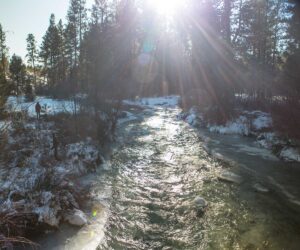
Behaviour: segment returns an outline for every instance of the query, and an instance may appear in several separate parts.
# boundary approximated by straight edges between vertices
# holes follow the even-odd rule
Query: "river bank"
[[[41,119],[34,118],[34,103],[18,103],[11,107],[8,118],[0,134],[1,159],[0,164],[1,175],[0,180],[0,211],[1,221],[0,225],[2,241],[0,246],[7,247],[16,247],[23,244],[34,246],[34,242],[27,241],[24,237],[34,240],[34,235],[61,229],[61,224],[66,223],[76,227],[81,227],[88,224],[95,217],[95,212],[85,211],[86,204],[95,200],[90,191],[91,184],[87,182],[82,182],[81,179],[91,173],[107,168],[108,163],[105,159],[109,153],[109,148],[111,135],[105,131],[106,127],[99,128],[98,124],[94,122],[96,114],[92,115],[87,112],[81,112],[74,115],[68,110],[61,110],[60,105],[71,104],[66,100],[57,101],[47,98],[37,98],[40,103],[45,102],[43,114]],[[108,124],[107,129],[111,128],[107,117],[101,113],[98,120],[101,124]],[[101,146],[98,144],[101,139]]]
[[[272,117],[269,113],[263,112],[258,110],[254,111],[250,111],[244,110],[239,112],[236,119],[233,119],[222,125],[211,124],[205,120],[202,113],[195,106],[187,111],[182,112],[179,116],[179,118],[184,120],[192,126],[199,128],[205,128],[212,133],[217,133],[223,135],[237,135],[255,138],[257,145],[270,151],[278,158],[288,162],[300,162],[300,142],[292,138],[281,135],[274,129]]]

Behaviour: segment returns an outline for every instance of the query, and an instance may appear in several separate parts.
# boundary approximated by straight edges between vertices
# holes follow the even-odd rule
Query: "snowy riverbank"
[[[30,215],[34,219],[26,223],[42,226],[58,227],[61,221],[65,221],[75,225],[82,225],[87,223],[87,218],[80,210],[80,201],[87,190],[80,186],[76,185],[76,179],[81,176],[89,172],[96,170],[104,161],[96,145],[90,137],[82,141],[59,146],[59,161],[54,158],[52,147],[52,134],[55,130],[53,122],[39,122],[31,121],[20,127],[11,126],[6,133],[6,143],[1,152],[8,152],[2,155],[0,171],[1,171],[1,187],[0,214],[10,214],[11,216],[25,213]]]
[[[202,114],[194,107],[186,112],[182,112],[179,116],[179,118],[184,120],[192,126],[197,127],[207,128],[210,132],[222,134],[226,135],[227,134],[255,137],[257,145],[272,151],[277,157],[286,161],[293,161],[300,162],[300,151],[299,144],[291,139],[283,138],[279,135],[273,129],[273,122],[270,114],[265,112],[259,111],[242,111],[236,119],[229,121],[225,125],[220,125],[210,124],[205,121]]]

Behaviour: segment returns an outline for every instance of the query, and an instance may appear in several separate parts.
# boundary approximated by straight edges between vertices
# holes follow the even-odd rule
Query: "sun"
[[[171,16],[173,15],[183,6],[184,0],[149,0],[149,2],[152,6],[160,15],[167,16]]]

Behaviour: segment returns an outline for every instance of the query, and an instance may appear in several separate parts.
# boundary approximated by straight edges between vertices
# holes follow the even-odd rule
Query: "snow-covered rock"
[[[87,217],[81,210],[75,209],[71,211],[67,212],[64,217],[65,221],[66,221],[72,225],[77,226],[83,226],[87,224],[88,220],[87,221]]]
[[[31,206],[33,207],[33,208],[32,212],[38,215],[38,218],[39,222],[44,223],[52,227],[58,227],[60,223],[61,217],[59,216],[59,212],[61,209],[61,207],[57,200],[55,195],[52,192],[48,191],[42,191],[41,193],[35,194],[32,197],[34,201],[33,202]]]
[[[38,214],[38,221],[46,224],[52,227],[58,227],[60,223],[60,216],[58,216],[58,212],[60,208],[58,207],[51,208],[49,205],[44,205],[46,206],[38,207],[34,208],[33,211],[34,213]]]
[[[287,161],[293,161],[300,162],[300,154],[299,149],[294,148],[290,147],[285,147],[280,153],[280,158],[281,158]]]
[[[276,144],[280,143],[279,139],[274,132],[268,132],[266,133],[262,133],[257,136],[257,140],[256,143],[260,146],[264,148],[271,149],[274,144]]]

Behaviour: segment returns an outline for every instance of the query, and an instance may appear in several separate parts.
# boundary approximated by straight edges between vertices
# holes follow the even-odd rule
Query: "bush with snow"
[[[38,223],[52,227],[58,227],[61,221],[61,214],[66,210],[79,209],[77,192],[81,187],[74,188],[71,184],[70,178],[74,178],[93,170],[103,162],[103,158],[100,154],[98,149],[91,138],[85,140],[65,145],[59,145],[60,161],[55,160],[52,149],[52,134],[55,130],[53,122],[44,122],[42,123],[25,123],[21,132],[12,127],[8,131],[8,142],[1,153],[2,160],[5,161],[5,167],[1,166],[0,171],[1,171],[0,180],[1,184],[0,191],[2,195],[0,206],[0,213],[21,213],[25,212],[36,216]],[[82,224],[77,221],[75,224]]]
[[[194,127],[202,127],[204,125],[204,121],[203,117],[198,111],[196,107],[192,107],[188,112],[183,112],[178,115],[178,119],[184,120],[189,124]]]
[[[209,131],[212,132],[216,132],[222,134],[238,134],[248,136],[250,133],[250,125],[248,120],[245,116],[241,116],[236,119],[237,120],[227,122],[226,125],[222,126],[223,125],[217,126],[219,125],[208,125]]]

